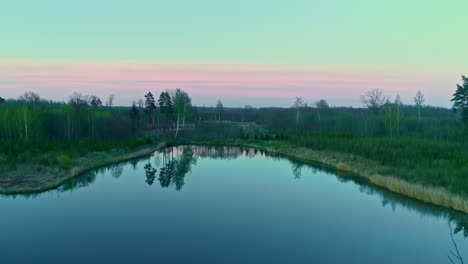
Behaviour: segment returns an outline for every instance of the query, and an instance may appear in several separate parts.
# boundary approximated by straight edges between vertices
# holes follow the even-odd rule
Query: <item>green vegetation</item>
[[[6,157],[5,157],[2,155],[0,155],[0,166],[7,164],[7,160]]]
[[[453,98],[455,110],[425,106],[423,93],[419,90],[414,98],[414,105],[405,105],[397,94],[393,100],[376,88],[360,97],[365,108],[332,107],[323,99],[310,103],[298,97],[291,108],[256,108],[249,106],[242,108],[227,108],[219,99],[215,107],[195,107],[187,93],[179,89],[161,92],[157,100],[151,91],[130,107],[113,107],[114,95],[109,96],[104,107],[98,97],[74,93],[67,103],[46,101],[30,91],[16,100],[0,100],[0,188],[9,189],[24,185],[33,188],[35,184],[62,179],[64,174],[76,175],[90,167],[127,157],[132,153],[151,153],[138,151],[148,145],[151,150],[157,142],[166,142],[173,145],[206,142],[219,145],[236,142],[240,144],[253,144],[257,147],[273,149],[278,152],[325,163],[342,170],[348,170],[365,175],[375,183],[401,193],[446,206],[448,202],[433,201],[425,197],[431,195],[440,200],[448,193],[458,196],[464,202],[468,192],[468,144],[467,103],[468,79],[463,76],[463,84],[458,86]],[[33,179],[37,175],[43,175],[42,180],[35,183]]]
[[[463,85],[457,85],[457,89],[455,93],[453,94],[453,98],[454,99],[450,100],[454,102],[453,110],[461,112],[463,122],[465,126],[465,133],[467,133],[468,135],[468,79],[464,76],[462,76],[463,81]]]
[[[57,157],[57,161],[58,160],[60,166],[64,169],[70,169],[72,167],[73,163],[73,161],[71,157],[65,154],[62,154]]]
[[[396,172],[400,173],[404,172],[393,167],[385,166],[373,160],[364,158],[360,156],[350,153],[346,153],[328,150],[316,150],[311,148],[293,144],[283,141],[243,140],[232,140],[227,142],[222,142],[212,141],[203,144],[224,145],[229,145],[254,148],[273,153],[279,154],[305,162],[323,164],[333,169],[339,174],[346,172],[351,172],[355,177],[364,178],[376,185],[407,196],[416,199],[468,213],[468,202],[466,195],[448,191],[444,186],[427,184],[425,177],[418,178],[419,182],[409,181],[391,173]],[[463,181],[459,177],[457,181]]]
[[[465,177],[468,175],[468,151],[467,146],[456,142],[448,142],[430,141],[413,137],[391,138],[359,138],[348,136],[334,136],[332,135],[322,136],[315,134],[303,133],[301,134],[285,134],[280,136],[279,140],[294,146],[308,148],[321,151],[326,150],[355,155],[375,162],[383,167],[376,172],[383,175],[392,175],[410,182],[419,183],[424,185],[444,187],[451,192],[464,195],[468,194],[468,182]]]

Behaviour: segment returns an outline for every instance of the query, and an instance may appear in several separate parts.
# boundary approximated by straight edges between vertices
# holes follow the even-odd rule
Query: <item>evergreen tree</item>
[[[174,111],[173,106],[173,105],[169,92],[166,91],[161,93],[159,98],[158,101],[163,119],[163,123],[167,126],[172,120]]]
[[[139,121],[139,111],[136,105],[136,102],[134,101],[130,110],[130,117],[132,121],[132,127],[134,134],[138,127]]]
[[[154,97],[152,93],[150,91],[149,93],[145,95],[145,112],[148,116],[151,121],[152,126],[154,126],[155,122],[155,118],[156,106]],[[136,109],[136,105],[134,103],[135,107]]]
[[[98,97],[94,95],[92,95],[91,97],[90,95],[89,102],[90,106],[95,108],[96,107],[100,107],[102,106],[102,102],[99,97]]]
[[[453,98],[450,100],[454,102],[453,107],[454,111],[455,111],[461,112],[462,116],[462,119],[466,129],[467,128],[468,128],[468,78],[464,76],[462,76],[463,84],[461,85],[457,85],[457,89],[455,93],[453,94]],[[468,135],[468,129],[466,131]]]
[[[218,122],[221,122],[221,116],[224,111],[223,102],[222,104],[221,100],[218,100],[216,107],[216,109],[218,116]]]

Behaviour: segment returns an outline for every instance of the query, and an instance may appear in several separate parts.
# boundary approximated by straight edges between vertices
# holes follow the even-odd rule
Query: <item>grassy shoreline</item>
[[[26,172],[30,178],[40,178],[33,175],[40,174],[48,177],[41,178],[44,180],[36,180],[33,182],[35,186],[28,186],[29,184],[14,183],[11,188],[0,187],[0,194],[8,195],[11,194],[24,194],[39,193],[57,188],[62,185],[68,180],[74,177],[76,177],[88,171],[116,163],[131,160],[149,155],[159,149],[166,147],[166,143],[164,142],[153,146],[147,146],[136,150],[119,152],[117,154],[101,153],[100,157],[97,159],[91,156],[86,156],[77,160],[76,165],[67,170],[57,170],[57,168],[49,167],[41,168],[41,172],[38,173],[34,170],[30,169]],[[13,179],[12,182],[16,182]]]
[[[389,167],[383,166],[374,161],[363,158],[357,155],[337,152],[332,151],[316,150],[304,147],[299,147],[289,144],[280,142],[249,140],[234,140],[222,145],[257,148],[268,152],[282,155],[300,160],[304,162],[319,163],[334,168],[339,171],[350,172],[357,176],[365,178],[375,185],[406,196],[415,199],[425,202],[463,212],[468,214],[468,199],[461,195],[452,193],[442,187],[427,186],[422,184],[409,182],[392,175],[384,175],[377,172],[384,170]]]
[[[363,158],[357,155],[325,150],[316,150],[305,147],[298,147],[287,143],[275,141],[243,140],[231,140],[227,141],[216,141],[214,145],[222,145],[257,148],[268,152],[282,155],[296,159],[308,163],[319,163],[334,168],[339,171],[350,172],[357,176],[365,178],[377,186],[385,188],[393,192],[401,194],[414,199],[463,212],[468,214],[468,199],[461,195],[452,193],[442,187],[427,186],[419,183],[412,183],[406,180],[390,175],[384,175],[378,172],[389,168],[378,163],[378,162]],[[71,178],[78,176],[90,170],[104,166],[137,158],[149,155],[153,152],[168,145],[164,142],[155,146],[145,147],[134,151],[122,153],[115,155],[108,155],[103,158],[95,159],[91,157],[85,157],[78,160],[77,165],[66,171],[61,176],[41,182],[36,182],[34,187],[25,186],[21,186],[10,188],[4,188],[0,187],[0,194],[21,194],[36,193],[54,189],[58,187]],[[213,143],[208,142],[202,143],[198,142],[193,145],[213,145]],[[52,170],[44,173],[53,174]]]

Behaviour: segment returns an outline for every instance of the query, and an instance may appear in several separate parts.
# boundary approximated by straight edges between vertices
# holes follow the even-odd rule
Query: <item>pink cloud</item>
[[[96,63],[38,62],[32,61],[0,60],[0,96],[15,97],[26,90],[35,90],[45,97],[64,100],[74,91],[96,94],[102,96],[115,92],[120,98],[122,104],[127,104],[131,101],[141,97],[148,91],[158,92],[168,89],[181,88],[188,91],[195,99],[216,97],[232,99],[237,98],[238,104],[242,104],[241,100],[246,97],[288,99],[285,103],[289,103],[291,98],[298,96],[312,99],[325,98],[339,101],[348,100],[350,104],[358,104],[360,94],[369,89],[379,88],[394,96],[397,92],[407,99],[408,103],[417,90],[427,91],[428,98],[437,98],[443,106],[443,100],[448,101],[450,94],[441,92],[441,86],[454,87],[458,76],[446,76],[434,74],[361,71],[346,69],[298,69],[276,66],[224,65],[162,64],[117,63],[113,64]]]

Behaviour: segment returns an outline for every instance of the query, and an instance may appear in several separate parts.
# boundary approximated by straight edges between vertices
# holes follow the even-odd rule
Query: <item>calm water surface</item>
[[[457,245],[461,255],[468,261],[468,241],[465,236],[468,219],[466,215],[426,204],[391,193],[348,175],[338,175],[333,171],[266,154],[252,149],[197,147],[179,147],[155,154],[151,157],[106,168],[76,178],[58,189],[31,196],[0,196],[0,263],[450,263],[448,257]]]

